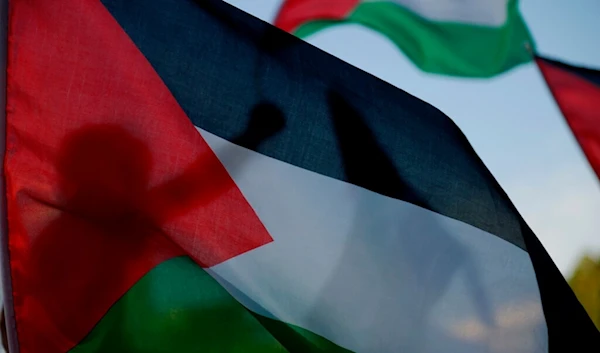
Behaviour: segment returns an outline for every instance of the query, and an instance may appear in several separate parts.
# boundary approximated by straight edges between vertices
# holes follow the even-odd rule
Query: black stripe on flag
[[[346,181],[342,156],[331,119],[332,108],[328,102],[329,92],[333,90],[347,101],[357,113],[362,115],[380,145],[412,192],[407,193],[388,183],[358,185],[376,192],[421,206],[480,228],[525,249],[518,220],[498,185],[489,182],[491,175],[476,155],[459,129],[441,112],[424,102],[282,31],[220,1],[178,1],[176,6],[168,0],[138,1],[104,0],[105,4],[156,70],[195,125],[230,141],[241,133],[253,108],[266,100],[281,109],[286,119],[286,129],[256,149],[260,153],[321,174]]]

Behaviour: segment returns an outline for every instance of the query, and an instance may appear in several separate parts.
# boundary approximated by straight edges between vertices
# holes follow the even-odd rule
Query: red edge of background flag
[[[588,69],[567,64],[536,55],[535,60],[564,117],[596,175],[600,180],[600,70]]]
[[[293,32],[298,29],[301,25],[309,21],[315,20],[317,18],[321,20],[326,19],[335,20],[339,20],[343,18],[357,6],[360,0],[336,0],[336,2],[320,0],[284,0],[277,14],[274,25],[288,32]]]

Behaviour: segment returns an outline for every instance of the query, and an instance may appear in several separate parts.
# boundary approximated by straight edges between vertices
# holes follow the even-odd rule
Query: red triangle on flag
[[[154,266],[174,256],[189,255],[201,266],[208,267],[273,241],[269,234],[212,150],[194,127],[155,71],[99,1],[64,0],[59,3],[51,0],[11,2],[7,116],[7,148],[6,165],[10,260],[16,321],[21,353],[63,353],[76,345],[127,290]]]

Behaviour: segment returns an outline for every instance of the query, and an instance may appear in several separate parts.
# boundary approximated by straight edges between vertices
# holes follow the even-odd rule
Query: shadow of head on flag
[[[109,286],[128,288],[151,268],[150,263],[159,263],[176,256],[195,255],[199,252],[218,253],[219,249],[186,249],[173,240],[167,223],[195,209],[206,207],[226,193],[233,184],[215,176],[214,168],[223,168],[209,148],[175,177],[159,185],[150,185],[151,175],[158,168],[178,164],[172,160],[154,160],[147,145],[121,124],[100,124],[85,126],[67,135],[55,156],[58,179],[57,204],[47,205],[55,217],[32,242],[30,254],[26,264],[32,274],[27,283],[30,298],[53,322],[47,326],[54,332],[44,332],[44,336],[68,341],[72,337],[62,337],[64,332],[81,332],[80,337],[85,337],[85,330],[74,326],[62,303],[69,302],[95,304],[104,294],[102,288]],[[284,127],[285,121],[282,112],[273,104],[262,102],[249,112],[249,122],[246,128],[233,142],[248,148],[257,148],[262,142],[276,134]],[[165,153],[165,159],[178,157]],[[237,167],[244,168],[243,160]],[[197,252],[190,255],[189,250]]]

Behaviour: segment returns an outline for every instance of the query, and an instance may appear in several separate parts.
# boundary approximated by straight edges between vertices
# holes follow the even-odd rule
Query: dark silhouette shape
[[[285,122],[283,113],[274,105],[269,103],[261,102],[254,107],[251,114],[251,118],[246,132],[233,140],[236,144],[252,150],[256,150],[260,142],[264,140],[268,137],[283,129]],[[266,319],[249,310],[247,311],[254,316],[273,337],[290,353],[301,353],[314,352],[318,351],[318,347],[292,328],[280,325],[273,325]],[[219,280],[223,283],[229,283],[224,279],[219,277]],[[267,119],[260,119],[257,117],[270,117]],[[230,283],[227,287],[231,288],[233,287]]]
[[[419,204],[426,204],[426,200],[416,193],[408,184],[404,182],[392,161],[378,144],[377,140],[358,112],[339,94],[334,91],[330,91],[327,98],[340,152],[342,156],[344,170],[349,182],[383,195],[391,195],[397,199],[414,201]]]
[[[245,132],[231,141],[236,144],[252,150],[257,149],[260,143],[265,140],[274,135],[285,127],[285,119],[283,114],[279,108],[273,104],[265,102],[261,102],[252,109],[250,116],[250,120],[247,128]]]
[[[41,351],[49,347],[60,346],[84,337],[92,327],[79,327],[69,320],[78,311],[85,310],[87,315],[100,318],[107,309],[104,288],[127,287],[138,279],[136,273],[144,273],[151,264],[156,264],[175,256],[188,254],[186,249],[182,249],[172,241],[163,226],[166,222],[195,208],[204,206],[216,199],[231,185],[211,172],[218,160],[204,153],[176,178],[158,186],[149,185],[151,170],[156,165],[147,146],[123,127],[116,125],[95,125],[84,127],[67,136],[59,150],[56,159],[59,182],[56,194],[58,198],[50,204],[31,194],[21,193],[18,198],[34,198],[55,210],[56,218],[33,241],[25,273],[32,274],[26,281],[26,301],[40,313],[36,344]],[[261,142],[279,132],[284,126],[283,115],[277,107],[265,102],[251,112],[248,128],[233,142],[256,148]],[[77,333],[74,337],[65,337],[64,332]]]
[[[361,253],[377,254],[368,250],[369,244],[387,241],[390,248],[397,252],[400,268],[394,269],[375,269],[384,273],[391,271],[398,275],[385,278],[402,280],[402,290],[398,291],[397,298],[381,297],[375,298],[374,302],[393,300],[395,305],[401,305],[404,317],[398,317],[393,324],[373,325],[373,330],[377,330],[381,327],[388,327],[402,345],[403,350],[416,352],[424,349],[423,333],[431,332],[437,328],[429,324],[430,315],[436,315],[430,311],[438,300],[443,296],[453,276],[462,270],[472,294],[471,298],[482,321],[490,327],[494,325],[492,311],[485,299],[486,295],[479,281],[479,274],[470,257],[469,251],[453,238],[438,224],[427,224],[431,231],[417,234],[408,230],[392,240],[388,238],[378,240],[370,225],[359,223],[360,215],[372,212],[368,203],[358,200],[357,216],[339,264],[323,292],[322,298],[313,310],[315,320],[324,319],[318,315],[330,305],[336,305],[326,299],[354,295],[362,289],[352,287],[352,285],[343,279],[353,275],[353,264]],[[406,183],[361,116],[343,96],[335,91],[330,90],[328,100],[333,126],[338,139],[338,147],[342,156],[344,171],[349,182],[375,192],[383,194],[392,194],[401,199],[426,207],[428,201],[421,197],[410,185]],[[384,304],[373,304],[375,311],[370,319],[377,321],[385,317],[389,308]],[[378,337],[384,333],[376,331],[370,337]],[[423,249],[428,243],[437,245],[429,248]],[[411,219],[413,215],[407,215],[405,219]],[[391,348],[382,346],[382,350]]]

